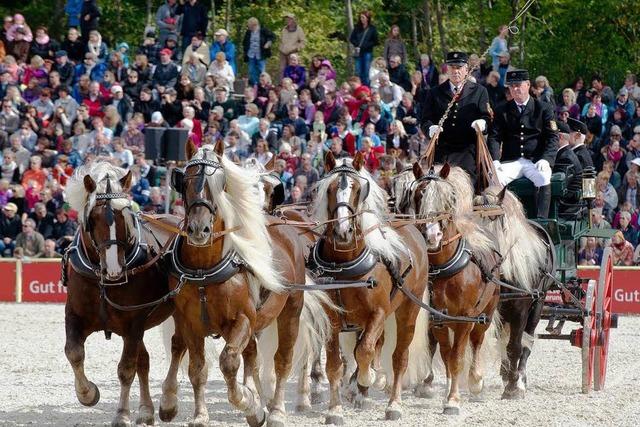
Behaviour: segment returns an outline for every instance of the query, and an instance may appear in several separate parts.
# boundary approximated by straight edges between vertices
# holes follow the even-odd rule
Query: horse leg
[[[431,329],[429,329],[428,334],[429,346],[429,350],[431,361],[430,371],[427,377],[423,381],[422,383],[417,386],[414,392],[415,396],[422,398],[431,398],[434,396],[433,383],[434,378],[433,367],[433,362],[434,358],[437,348],[438,343]]]
[[[197,336],[190,336],[186,334],[184,336],[189,353],[189,360],[188,373],[194,393],[194,412],[193,421],[189,423],[189,427],[203,427],[208,425],[209,417],[205,400],[205,389],[208,373],[208,369],[205,358],[205,338]]]
[[[276,375],[276,387],[274,397],[270,406],[270,411],[268,419],[268,425],[272,427],[284,427],[286,416],[286,410],[284,402],[286,384],[292,366],[293,350],[298,336],[300,316],[303,305],[303,293],[292,294],[289,298],[277,320],[278,330],[278,348],[274,358]]]
[[[118,376],[121,387],[117,413],[116,416],[112,422],[112,426],[125,427],[130,425],[130,410],[129,403],[131,386],[136,374],[139,350],[139,346],[142,340],[142,332],[133,331],[135,335],[128,335],[123,338],[123,349],[120,361],[118,365]]]
[[[85,352],[84,345],[86,337],[82,320],[77,316],[67,311],[65,318],[65,327],[66,333],[65,354],[74,372],[74,383],[76,395],[80,403],[86,406],[94,406],[100,400],[100,395],[98,387],[87,379],[84,370],[84,366]]]
[[[372,387],[377,390],[384,390],[386,386],[387,380],[381,361],[382,357],[382,350],[384,343],[384,330],[382,334],[376,343],[374,360],[373,364],[373,368],[376,374],[375,381]]]
[[[376,376],[374,369],[372,368],[372,364],[375,354],[376,345],[384,329],[384,311],[380,310],[374,312],[363,333],[355,349],[355,357],[357,365],[357,379],[358,393],[354,402],[354,406],[359,409],[370,409],[372,406],[372,402],[368,395],[368,388],[374,383]]]
[[[527,384],[526,365],[531,352],[535,337],[535,330],[539,322],[544,303],[538,300],[534,305],[527,320],[527,323],[521,341],[523,347],[521,356],[519,361],[518,368],[519,377],[522,381],[526,390]],[[560,326],[560,331],[562,327]]]
[[[524,384],[520,378],[518,371],[518,362],[522,354],[522,339],[525,326],[525,320],[524,315],[515,317],[510,324],[510,332],[509,341],[507,345],[507,355],[506,360],[502,362],[505,369],[502,379],[507,381],[502,395],[502,399],[517,399],[524,398],[524,393],[525,389]]]
[[[149,355],[143,341],[140,341],[138,350],[137,369],[137,373],[140,389],[140,400],[138,417],[136,420],[136,424],[154,425],[154,406],[151,398],[149,386],[149,370],[150,366],[149,359]]]
[[[310,357],[304,363],[298,378],[297,397],[296,408],[296,412],[302,413],[311,410],[311,400],[310,396],[311,392],[311,365],[312,363]]]
[[[404,302],[395,313],[397,326],[396,331],[396,346],[393,355],[393,366],[394,378],[393,387],[389,402],[385,411],[385,418],[388,420],[396,420],[400,419],[402,415],[401,398],[403,378],[408,366],[409,347],[413,339],[415,328],[415,322],[420,308],[411,302]]]
[[[177,374],[183,357],[186,351],[186,346],[177,321],[176,323],[175,332],[171,340],[171,359],[170,366],[165,379],[162,385],[162,395],[159,410],[159,416],[162,421],[168,422],[174,419],[178,411],[178,402],[177,397],[178,387]]]
[[[472,352],[472,360],[469,372],[468,381],[470,393],[475,397],[478,397],[482,391],[484,385],[482,368],[480,358],[480,351],[484,340],[485,334],[490,325],[486,324],[487,325],[476,324],[473,328],[470,334],[470,340]]]
[[[341,425],[344,424],[342,409],[342,404],[340,394],[340,385],[343,374],[343,362],[340,351],[339,335],[340,329],[340,323],[338,319],[335,319],[336,315],[330,315],[332,318],[332,329],[330,338],[326,345],[326,372],[329,383],[330,398],[328,412],[325,419],[325,424]]]
[[[449,354],[451,350],[452,344],[450,338],[450,334],[451,328],[444,326],[442,327],[432,327],[431,330],[434,337],[438,345],[439,345],[441,358],[445,366],[446,382],[446,390],[448,394],[451,384],[451,378],[449,360]]]
[[[463,368],[464,362],[464,353],[469,340],[469,335],[474,324],[458,324],[452,328],[454,333],[453,344],[449,353],[447,362],[449,374],[451,379],[450,383],[450,387],[443,413],[446,415],[458,415],[460,412],[460,399],[459,386],[460,374]]]
[[[248,388],[255,397],[258,402],[261,395],[258,385],[260,384],[259,371],[257,360],[257,345],[255,337],[251,337],[242,354],[243,355],[244,369],[244,386]],[[261,425],[264,421],[264,413],[260,411],[256,411],[256,413],[251,415],[247,415],[247,421],[249,425],[254,426]],[[260,415],[260,419],[256,417]]]
[[[236,408],[243,412],[250,425],[260,425],[264,422],[266,415],[263,410],[256,392],[245,386],[237,382],[237,374],[240,365],[241,357],[245,350],[251,340],[252,332],[249,319],[244,313],[240,313],[231,327],[224,335],[226,344],[219,357],[219,364],[227,386],[228,398],[230,403]],[[255,363],[255,358],[252,362],[250,357],[248,363]],[[257,420],[256,424],[252,424],[253,420]]]

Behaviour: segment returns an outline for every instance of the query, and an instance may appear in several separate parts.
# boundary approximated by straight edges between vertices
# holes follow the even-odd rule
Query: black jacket
[[[586,145],[582,144],[572,149],[573,150],[580,162],[583,170],[589,167],[593,168],[594,167],[592,155],[590,151]]]
[[[521,115],[514,99],[508,102],[503,110],[496,114],[489,138],[489,149],[493,158],[498,159],[500,152],[500,145],[502,145],[501,161],[513,161],[523,157],[535,163],[543,158],[553,167],[558,149],[558,134],[553,107],[549,104],[530,97]]]
[[[183,118],[182,109],[182,105],[180,101],[176,100],[175,102],[171,103],[163,103],[160,110],[164,119],[173,127]]]
[[[577,202],[579,193],[582,187],[582,166],[580,160],[568,144],[558,150],[553,171],[556,172],[564,172],[567,166],[569,165],[573,167],[573,177],[567,184],[567,194],[563,199],[572,202]]]
[[[80,20],[81,32],[84,39],[88,40],[89,35],[89,31],[98,29],[99,21],[101,14],[96,2],[98,0],[85,0],[82,5],[81,12]],[[89,15],[89,20],[85,20],[85,15]]]
[[[260,30],[260,49],[261,59],[268,59],[271,55],[271,46],[268,48],[263,47],[268,41],[275,42],[275,34],[268,29],[261,26],[259,32]],[[244,57],[245,61],[249,60],[248,54],[250,47],[251,30],[246,30],[243,41],[243,45]]]
[[[454,103],[445,122],[438,141],[438,149],[447,152],[463,151],[471,147],[475,151],[477,137],[475,131],[471,126],[472,122],[479,119],[484,119],[489,127],[489,104],[487,92],[485,88],[472,82],[466,82],[458,101]],[[448,80],[428,92],[424,103],[420,107],[422,116],[421,125],[426,136],[430,126],[438,124],[453,96]]]
[[[159,111],[161,106],[159,102],[152,100],[145,102],[138,100],[134,105],[134,112],[142,113],[144,117],[145,123],[149,123],[151,120],[151,116],[155,111]]]
[[[185,4],[179,4],[176,10],[176,15],[182,15],[182,21],[180,34],[184,37],[193,36],[199,32],[204,36],[206,33],[208,19],[207,16],[208,11],[205,5],[197,1],[193,6],[188,2],[183,3]]]
[[[19,215],[17,213],[11,220],[4,215],[1,215],[0,222],[0,238],[10,237],[13,241],[22,230],[22,223]]]
[[[75,72],[73,65],[69,62],[68,62],[62,66],[56,63],[55,66],[55,70],[60,74],[60,78],[61,84],[70,88],[72,87],[74,82]]]
[[[62,44],[61,48],[66,51],[70,60],[75,63],[79,64],[83,62],[85,51],[85,46],[80,38],[74,42],[69,41],[71,40],[66,39]]]
[[[355,48],[360,47],[360,53],[371,53],[373,49],[378,43],[378,35],[376,27],[373,25],[369,25],[366,30],[359,25],[354,28],[354,29],[350,35],[349,41]]]
[[[36,231],[43,235],[44,238],[47,239],[51,238],[53,236],[54,220],[54,215],[49,212],[47,212],[44,218],[40,219],[34,213],[29,217],[36,222]]]
[[[401,87],[406,91],[411,91],[412,86],[409,74],[403,64],[401,64],[394,68],[388,66],[389,77],[390,81],[397,84]]]

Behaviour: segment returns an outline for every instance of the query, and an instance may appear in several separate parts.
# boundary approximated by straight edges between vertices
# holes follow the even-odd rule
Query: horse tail
[[[429,374],[431,366],[431,359],[429,351],[429,345],[428,332],[429,328],[428,321],[428,315],[425,310],[420,309],[417,316],[414,334],[409,350],[408,366],[403,379],[403,388],[409,388],[421,382]],[[384,342],[381,354],[381,365],[387,380],[387,385],[392,386],[394,377],[392,359],[396,344],[398,327],[395,314],[385,319],[384,330]],[[429,294],[426,289],[421,299],[423,303],[429,304]]]
[[[297,339],[294,347],[291,374],[302,373],[306,364],[314,362],[316,355],[320,354],[323,346],[330,335],[331,323],[326,310],[341,310],[331,300],[329,296],[323,291],[304,291],[304,304],[301,312]],[[278,339],[277,321],[274,321],[263,330],[258,340],[259,358],[261,369],[261,381],[266,395],[272,397],[275,390],[275,370],[273,358],[277,349]],[[307,275],[304,280],[307,285],[314,284],[313,280]]]

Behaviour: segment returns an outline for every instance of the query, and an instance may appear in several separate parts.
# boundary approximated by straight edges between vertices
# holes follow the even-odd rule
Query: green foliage
[[[561,88],[579,74],[588,79],[594,72],[601,72],[612,87],[619,87],[627,71],[638,72],[640,67],[640,31],[639,27],[640,3],[636,0],[538,0],[529,11],[524,30],[510,38],[510,45],[518,48],[523,44],[525,60],[520,64],[520,52],[516,51],[513,57],[512,65],[528,67],[534,75],[545,74],[554,87]],[[302,56],[306,64],[315,53],[326,54],[342,78],[346,75],[347,57],[347,26],[344,0],[264,0],[232,1],[228,28],[241,56],[241,42],[246,26],[246,20],[253,15],[279,36],[284,25],[283,12],[295,13],[307,37],[307,45]],[[496,34],[497,26],[510,22],[513,12],[512,5],[522,6],[526,0],[440,0],[444,14],[443,21],[448,49],[460,49],[481,54]],[[416,16],[418,27],[418,51],[426,52],[426,41],[424,37],[424,0],[354,0],[352,4],[354,21],[358,19],[358,12],[365,9],[372,10],[380,36],[380,44],[373,54],[380,55],[385,38],[391,24],[398,24],[411,53],[412,15]],[[103,13],[100,30],[110,46],[125,40],[133,47],[140,43],[147,19],[146,0],[100,0],[99,4]],[[66,20],[63,11],[65,0],[31,0],[18,3],[2,2],[0,14],[22,12],[33,29],[38,25],[48,25],[53,35],[60,36],[65,32]],[[438,30],[435,20],[435,0],[427,0],[431,3],[434,53],[436,62],[442,61]],[[225,27],[226,0],[217,0],[216,28]],[[276,42],[273,56],[268,63],[268,71],[277,74],[278,59]],[[153,13],[163,0],[153,0]],[[483,47],[481,27],[485,28]],[[480,16],[480,2],[485,12]],[[209,7],[210,0],[204,0]]]

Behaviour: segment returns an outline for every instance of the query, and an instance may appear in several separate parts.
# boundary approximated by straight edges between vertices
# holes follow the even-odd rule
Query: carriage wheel
[[[612,284],[613,280],[613,267],[611,257],[611,248],[607,248],[603,254],[603,259],[600,270],[600,274],[596,296],[596,311],[597,315],[596,328],[597,346],[595,355],[594,374],[594,390],[603,390],[605,384],[607,365],[609,341],[610,330],[612,323],[612,310],[613,288]]]
[[[577,331],[580,338],[582,353],[582,393],[588,394],[591,391],[594,368],[594,362],[597,339],[596,328],[596,314],[595,316],[596,302],[595,293],[597,284],[595,280],[590,280],[587,286],[585,298],[585,314],[583,318],[583,327]]]

